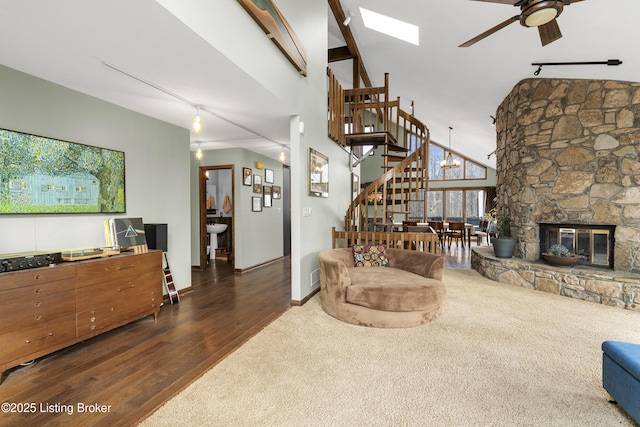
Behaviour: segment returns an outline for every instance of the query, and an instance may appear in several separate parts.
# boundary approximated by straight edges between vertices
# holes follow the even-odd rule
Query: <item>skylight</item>
[[[365,27],[418,46],[419,44],[419,27],[369,10],[360,7],[360,11]]]

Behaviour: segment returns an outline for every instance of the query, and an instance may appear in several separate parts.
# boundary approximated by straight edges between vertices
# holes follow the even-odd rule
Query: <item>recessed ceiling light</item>
[[[419,44],[419,27],[415,25],[411,24],[365,9],[361,7],[360,11],[365,27],[418,46]]]

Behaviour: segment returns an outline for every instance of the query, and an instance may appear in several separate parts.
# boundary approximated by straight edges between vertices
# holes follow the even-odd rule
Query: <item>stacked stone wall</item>
[[[484,276],[492,280],[507,284],[615,307],[636,311],[640,311],[640,275],[595,269],[588,267],[554,267],[539,261],[533,262],[515,258],[507,259],[494,257],[492,248],[482,247],[474,247],[471,256],[472,267]]]
[[[640,274],[640,83],[614,81],[555,79],[528,79],[520,82],[505,99],[497,111],[497,169],[498,215],[511,217],[514,235],[518,242],[515,256],[532,262],[539,259],[539,223],[558,223],[615,225],[614,270]]]

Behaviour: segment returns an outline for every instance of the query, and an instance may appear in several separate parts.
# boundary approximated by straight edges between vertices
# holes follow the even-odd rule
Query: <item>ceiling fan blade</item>
[[[486,2],[504,4],[515,5],[520,0],[473,0],[475,1]],[[578,0],[573,0],[576,1],[580,1]]]
[[[545,46],[561,38],[562,34],[556,19],[553,20],[544,25],[538,26],[542,46]]]
[[[519,20],[520,16],[516,15],[497,25],[477,36],[460,45],[459,47],[468,47],[472,45],[494,33],[509,25],[510,24]]]

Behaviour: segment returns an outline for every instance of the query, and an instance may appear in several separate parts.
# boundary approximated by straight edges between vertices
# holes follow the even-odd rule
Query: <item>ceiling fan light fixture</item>
[[[523,26],[530,27],[535,27],[547,24],[560,15],[563,9],[563,2],[543,0],[527,6],[522,12],[520,21]]]

